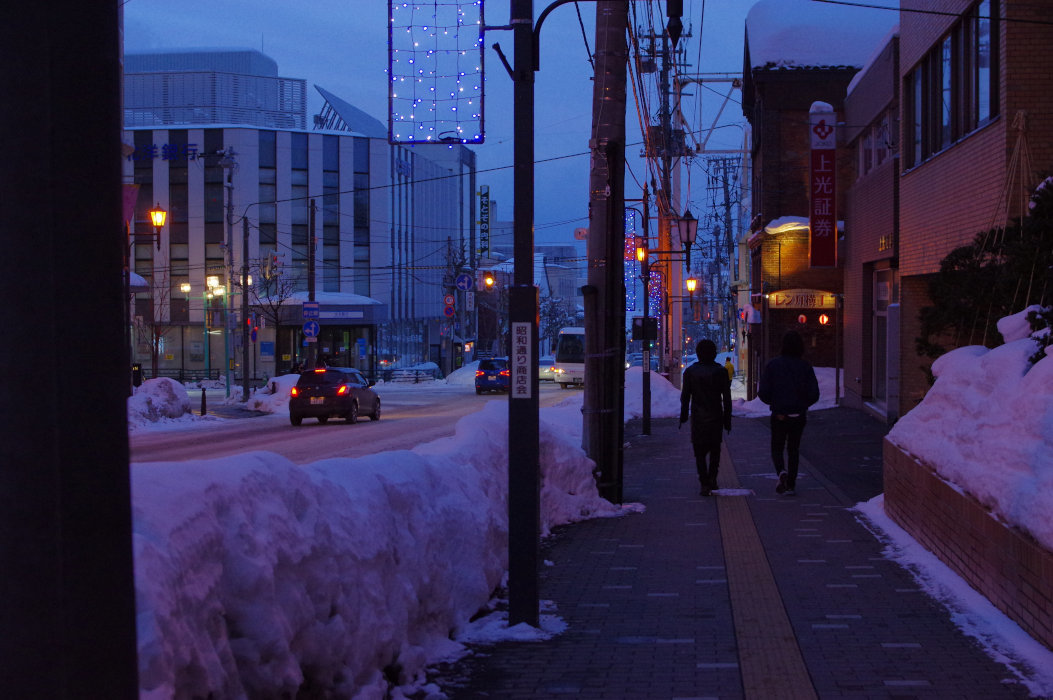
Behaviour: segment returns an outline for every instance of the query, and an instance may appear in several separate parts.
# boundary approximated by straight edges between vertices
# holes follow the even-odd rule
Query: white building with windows
[[[473,234],[474,153],[462,146],[391,147],[382,123],[318,87],[327,104],[307,131],[303,81],[278,77],[275,62],[254,50],[215,50],[126,55],[125,66],[125,179],[129,202],[131,270],[146,279],[148,290],[135,293],[132,329],[133,358],[151,375],[155,353],[158,373],[171,376],[243,374],[241,280],[244,265],[250,276],[250,376],[258,379],[287,371],[305,359],[302,302],[312,286],[320,306],[317,351],[333,361],[376,375],[381,364],[421,362],[444,352],[444,299],[458,249],[468,249]],[[158,241],[146,212],[158,205],[169,214]],[[425,151],[437,149],[441,158],[431,159]]]

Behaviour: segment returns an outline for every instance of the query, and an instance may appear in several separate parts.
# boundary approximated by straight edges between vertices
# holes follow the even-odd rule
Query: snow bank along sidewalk
[[[486,605],[500,585],[507,565],[507,405],[497,400],[458,423],[455,435],[406,451],[382,453],[358,459],[330,459],[299,467],[273,453],[259,452],[210,461],[136,464],[132,467],[134,534],[141,698],[292,696],[302,687],[327,689],[341,697],[382,698],[392,685],[412,684],[422,678],[425,665],[454,653],[459,646],[450,638]],[[566,427],[580,421],[580,407],[572,400],[566,406],[541,412],[542,528],[590,517],[617,515],[622,510],[599,497],[592,474],[593,464],[578,446],[580,433]]]

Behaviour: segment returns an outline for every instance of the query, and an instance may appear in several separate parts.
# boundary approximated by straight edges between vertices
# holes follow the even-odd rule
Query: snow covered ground
[[[232,697],[291,694],[306,681],[358,699],[401,697],[422,687],[426,665],[460,654],[463,642],[537,639],[561,632],[562,622],[554,614],[542,614],[541,630],[519,625],[511,629],[500,611],[470,623],[478,612],[492,610],[506,571],[507,515],[506,511],[507,409],[500,399],[457,425],[456,435],[407,450],[354,459],[330,459],[299,467],[272,453],[258,452],[212,461],[133,464],[132,475],[141,697],[205,696]],[[919,436],[940,430],[944,441],[970,441],[980,428],[990,432],[1001,473],[992,492],[1025,487],[1045,499],[1021,511],[1044,521],[1050,514],[1051,368],[1045,361],[1023,376],[1020,351],[1011,344],[985,354],[968,349],[947,355],[932,393],[937,409],[917,409],[901,419],[897,439],[918,455],[927,449]],[[1038,695],[1053,696],[1053,657],[885,518],[880,497],[858,507],[861,515],[889,544],[888,555],[905,563],[933,595],[944,601],[963,630],[977,637],[995,658],[1014,657],[1043,672],[1023,680]],[[614,517],[643,508],[636,503],[618,507],[598,497],[591,464],[580,448],[581,392],[570,392],[561,405],[541,410],[542,519],[545,533],[557,525],[594,517]],[[191,415],[184,388],[154,379],[129,400],[129,429],[192,428],[218,419]],[[651,373],[652,417],[679,415],[679,392],[660,375]],[[257,410],[283,412],[291,377],[278,377],[272,393],[260,392],[250,400]],[[641,415],[642,370],[633,367],[626,372],[625,418]],[[971,431],[957,426],[963,412],[986,409],[1006,414]],[[745,401],[741,385],[734,388],[736,416],[768,415],[766,405]],[[818,368],[823,407],[834,406],[832,369]],[[455,392],[471,386],[471,366],[451,374],[445,385]],[[957,382],[968,394],[953,413],[953,399],[939,398]],[[413,386],[380,385],[379,391],[414,391]],[[982,470],[985,483],[992,483],[990,463]],[[996,402],[995,388],[1008,396]]]

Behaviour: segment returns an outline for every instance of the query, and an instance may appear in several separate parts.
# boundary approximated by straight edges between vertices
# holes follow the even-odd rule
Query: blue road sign
[[[308,320],[303,325],[303,332],[305,337],[312,338],[317,337],[319,333],[320,327],[318,322],[313,320]]]
[[[319,309],[319,302],[315,301],[305,301],[302,305],[303,319],[318,319],[320,314]]]
[[[456,277],[455,286],[462,291],[469,291],[473,289],[474,285],[474,281],[472,276],[466,273],[461,273]]]

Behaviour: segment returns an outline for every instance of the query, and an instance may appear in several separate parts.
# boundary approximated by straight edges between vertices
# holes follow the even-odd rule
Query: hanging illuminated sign
[[[490,248],[489,244],[490,234],[490,204],[489,189],[488,185],[481,185],[479,193],[480,202],[479,234],[479,243],[478,254],[482,256],[488,256]]]
[[[810,253],[809,258],[811,267],[832,267],[837,265],[836,165],[836,117],[831,106],[823,102],[816,102],[811,105],[809,123],[811,151],[810,186]]]

